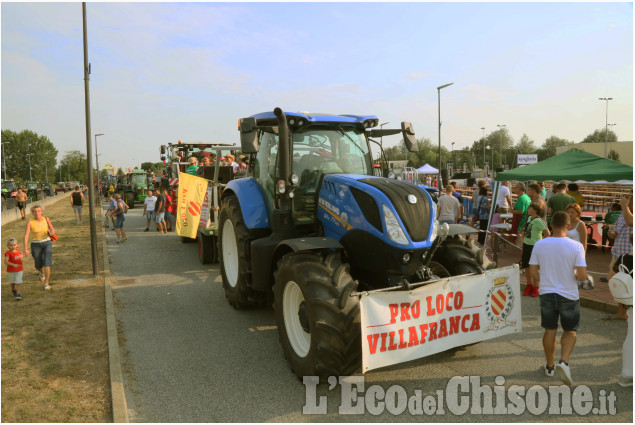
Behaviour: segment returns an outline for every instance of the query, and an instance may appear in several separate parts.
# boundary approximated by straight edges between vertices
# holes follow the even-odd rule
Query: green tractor
[[[2,200],[2,204],[4,208],[6,200],[15,197],[18,189],[18,187],[14,180],[3,180],[1,186]]]
[[[26,181],[26,191],[27,195],[31,201],[31,202],[35,202],[44,199],[46,195],[42,189],[41,183],[36,181]]]
[[[143,203],[147,195],[148,185],[147,181],[148,177],[147,173],[143,170],[135,169],[131,172],[126,174],[121,183],[121,188],[122,196],[129,208],[134,208],[135,202]]]

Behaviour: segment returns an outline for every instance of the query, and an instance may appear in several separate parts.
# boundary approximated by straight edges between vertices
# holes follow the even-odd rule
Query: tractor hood
[[[386,243],[401,248],[423,248],[431,245],[436,235],[435,219],[436,213],[435,206],[429,194],[416,185],[392,179],[363,175],[339,174],[326,174],[320,188],[319,209],[329,210],[331,216],[339,212],[340,226],[335,225],[332,230],[341,237],[345,231],[355,228],[383,237]],[[330,226],[325,222],[325,230]],[[346,226],[342,225],[342,221],[346,221]]]

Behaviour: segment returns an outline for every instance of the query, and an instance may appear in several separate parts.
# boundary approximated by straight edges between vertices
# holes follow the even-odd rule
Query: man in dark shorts
[[[19,188],[16,195],[16,205],[18,208],[21,214],[21,219],[25,221],[25,210],[27,202],[27,195],[22,188]]]
[[[75,192],[72,193],[70,202],[72,207],[73,207],[76,218],[76,224],[80,225],[82,223],[82,219],[81,215],[82,211],[82,207],[84,199],[84,194],[80,190],[80,186],[75,186]]]
[[[545,330],[543,338],[543,346],[547,363],[544,367],[545,376],[553,376],[556,370],[562,381],[569,386],[573,385],[569,363],[569,359],[576,342],[580,317],[578,281],[588,282],[584,249],[581,243],[567,238],[566,233],[570,220],[568,215],[562,211],[553,214],[551,225],[553,229],[552,237],[540,240],[535,243],[529,263],[528,282],[539,289],[541,313],[541,325]],[[559,364],[554,364],[556,345],[556,336],[558,328],[558,319],[563,329],[561,340],[561,354]]]

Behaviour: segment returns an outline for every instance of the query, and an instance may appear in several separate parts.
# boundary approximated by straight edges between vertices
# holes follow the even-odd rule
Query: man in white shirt
[[[447,185],[445,188],[445,193],[438,198],[437,219],[441,223],[453,224],[457,222],[457,217],[462,217],[462,206],[457,198],[452,195],[454,189],[452,185]]]
[[[146,227],[144,231],[148,232],[151,221],[155,219],[155,205],[157,198],[153,196],[153,191],[149,189],[148,195],[145,199],[144,204],[144,214],[147,218],[147,223]]]
[[[546,376],[552,376],[556,370],[562,381],[571,387],[572,382],[569,364],[569,359],[576,342],[580,316],[578,281],[588,281],[584,249],[581,243],[568,238],[566,234],[570,220],[568,215],[564,212],[558,212],[553,215],[551,223],[553,231],[552,237],[540,240],[535,243],[529,263],[528,280],[532,285],[539,288],[539,292],[541,312],[541,325],[545,330],[543,337],[543,347],[547,363],[544,369]],[[554,365],[556,344],[555,340],[558,328],[558,318],[563,329],[561,340],[561,354],[559,363]]]
[[[504,181],[499,188],[497,198],[497,213],[502,214],[510,212],[510,207],[512,204],[510,190],[509,191],[510,181]]]

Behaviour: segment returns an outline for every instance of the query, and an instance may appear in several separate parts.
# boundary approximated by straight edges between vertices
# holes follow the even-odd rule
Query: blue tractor
[[[239,120],[242,152],[249,154],[248,177],[229,181],[221,197],[219,225],[220,270],[227,299],[236,308],[263,305],[272,299],[281,343],[286,358],[297,376],[350,375],[361,368],[361,341],[358,297],[350,295],[361,291],[409,288],[436,278],[472,273],[482,273],[485,267],[483,250],[478,250],[455,234],[473,230],[468,227],[441,225],[435,220],[436,206],[427,192],[414,184],[374,175],[370,145],[374,138],[401,134],[408,150],[416,150],[417,146],[412,125],[404,121],[399,129],[376,129],[380,120],[375,116],[337,115],[284,112],[278,107],[272,112],[261,113]]]

